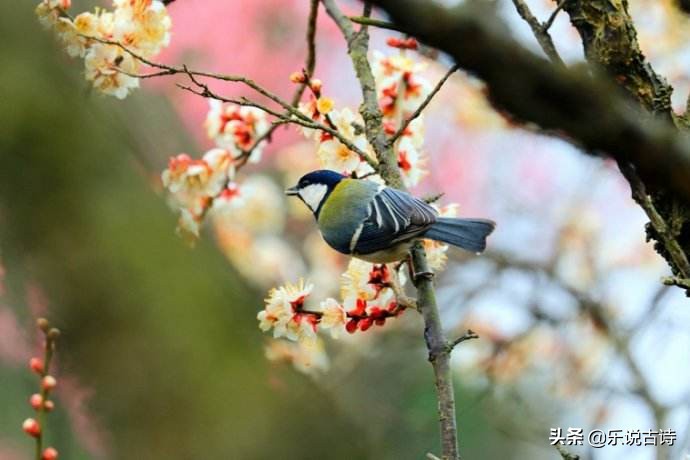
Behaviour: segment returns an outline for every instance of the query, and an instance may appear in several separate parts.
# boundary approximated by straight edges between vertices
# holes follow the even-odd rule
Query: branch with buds
[[[22,425],[23,431],[35,440],[35,460],[55,460],[59,457],[57,450],[52,447],[43,448],[43,443],[45,431],[45,414],[54,410],[54,402],[48,398],[57,385],[57,379],[49,373],[50,365],[53,358],[60,332],[57,328],[52,327],[47,319],[40,317],[37,321],[37,327],[44,338],[43,346],[44,354],[43,358],[32,357],[29,362],[29,367],[39,378],[40,391],[32,395],[28,401],[36,413],[35,418],[27,418]]]

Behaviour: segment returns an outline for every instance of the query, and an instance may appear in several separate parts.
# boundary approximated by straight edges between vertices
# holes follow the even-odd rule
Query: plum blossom
[[[431,83],[419,74],[426,68],[424,64],[416,62],[403,52],[388,57],[379,52],[375,52],[372,67],[376,81],[380,107],[384,117],[384,131],[390,136],[394,135],[403,125],[405,121],[422,103],[429,94],[431,89]],[[408,123],[394,146],[398,157],[398,162],[406,187],[416,186],[427,173],[424,167],[426,159],[422,151],[423,145],[423,121],[421,116]],[[396,40],[392,46],[405,49],[409,46],[404,41]]]
[[[341,297],[346,308],[354,308],[358,300],[369,301],[374,301],[378,304],[386,304],[394,299],[394,293],[391,288],[392,278],[394,275],[388,265],[382,264],[373,264],[356,258],[352,258],[345,273],[341,276]]]
[[[428,95],[432,87],[429,81],[419,74],[426,68],[426,64],[416,62],[406,54],[402,53],[390,56],[386,56],[376,50],[373,54],[372,70],[375,77],[380,106],[385,117],[403,117],[413,113]]]
[[[104,94],[112,95],[119,99],[123,99],[128,95],[130,90],[139,87],[139,79],[130,75],[137,74],[138,65],[137,61],[129,54],[120,48],[114,45],[99,44],[90,47],[84,58],[85,70],[85,76],[87,80],[92,82],[93,86]]]
[[[205,125],[208,137],[214,141],[217,146],[224,148],[231,152],[234,158],[238,158],[244,153],[252,149],[249,161],[255,163],[260,161],[262,151],[266,142],[262,141],[256,144],[262,136],[266,134],[269,128],[265,113],[260,109],[253,107],[246,107],[229,104],[225,104],[220,101],[211,99],[210,108],[205,121]]]
[[[254,235],[251,231],[232,228],[224,228],[218,224],[215,229],[219,245],[223,253],[239,272],[243,276],[253,283],[261,287],[269,286],[281,280],[296,274],[301,274],[305,272],[304,265],[299,253],[283,239],[274,235]]]
[[[213,204],[216,197],[226,200],[230,199],[236,191],[232,188],[231,181],[234,176],[234,167],[230,154],[226,150],[215,148],[205,153],[201,159],[195,160],[185,153],[170,158],[167,169],[162,172],[161,177],[162,183],[170,191],[173,206],[180,209],[180,218],[178,222],[178,231],[181,235],[193,240],[199,233],[202,217]]]
[[[225,192],[225,199],[232,200],[233,205],[230,211],[221,215],[217,214],[213,215],[216,225],[249,231],[253,234],[276,234],[281,232],[285,226],[286,213],[284,207],[285,199],[282,190],[267,176],[260,174],[256,174],[249,177],[231,190]]]
[[[348,174],[357,169],[362,160],[359,155],[338,140],[326,133],[320,136],[317,154],[321,162],[322,167]],[[350,109],[346,108],[339,111],[333,110],[329,115],[329,119],[333,126],[339,133],[362,151],[371,150],[363,132],[358,132],[355,125],[364,126],[360,116],[355,116]]]
[[[114,39],[145,57],[154,56],[170,43],[170,31],[172,24],[164,4],[157,0],[114,0],[114,14],[115,28]]]
[[[268,297],[265,301],[266,308],[258,313],[259,328],[265,332],[272,329],[274,338],[284,337],[294,341],[305,341],[310,342],[316,340],[316,330],[317,316],[310,313],[304,313],[302,309],[305,301],[313,289],[313,284],[306,284],[301,280],[295,285],[289,283],[271,290]]]
[[[71,5],[71,0],[42,0],[37,6],[35,11],[42,25],[48,28],[54,26],[58,20],[62,11],[69,9]]]
[[[265,348],[265,356],[270,361],[277,362],[281,361],[291,363],[298,371],[308,375],[312,375],[321,372],[325,372],[330,368],[330,363],[322,340],[318,339],[313,342],[294,342],[283,340],[273,340],[269,342]]]
[[[333,298],[328,298],[321,302],[320,309],[322,315],[319,323],[319,327],[325,329],[329,329],[333,338],[337,338],[344,329],[347,320],[347,316],[344,308]]]
[[[205,153],[202,159],[195,160],[186,154],[181,154],[171,158],[167,169],[163,171],[161,178],[164,186],[168,189],[179,204],[197,215],[201,214],[209,203],[209,199],[220,194],[234,176],[234,169],[230,155],[226,150],[215,148]]]
[[[35,9],[41,23],[54,29],[70,56],[84,58],[86,80],[92,82],[94,88],[105,94],[111,95],[121,99],[127,96],[131,90],[139,86],[138,72],[141,64],[129,51],[145,58],[151,58],[160,52],[170,41],[171,20],[163,3],[158,0],[114,0],[114,10],[96,9],[95,13],[83,12],[72,19],[64,12],[70,5],[70,0],[43,0]],[[103,41],[117,42],[128,49],[126,50],[117,45],[105,43]]]
[[[325,114],[320,112],[316,97],[312,98],[308,101],[298,103],[298,110],[312,120],[321,123],[325,122]],[[318,139],[320,132],[314,129],[301,126],[297,126],[297,130],[306,138],[313,138]]]
[[[402,137],[398,143],[396,149],[398,157],[398,163],[404,184],[408,187],[412,187],[418,184],[429,172],[423,167],[426,162],[426,158],[422,154],[414,145],[413,140],[407,137]]]

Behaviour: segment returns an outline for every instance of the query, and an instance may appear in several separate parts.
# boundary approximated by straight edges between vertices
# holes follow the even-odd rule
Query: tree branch
[[[392,144],[386,137],[383,125],[383,116],[379,106],[374,77],[367,57],[369,36],[365,25],[356,33],[350,21],[339,9],[334,0],[322,0],[326,10],[340,29],[348,44],[348,52],[362,90],[363,100],[359,110],[364,120],[366,136],[376,153],[379,164],[378,171],[387,184],[393,187],[404,189],[397,157]],[[458,448],[454,393],[450,363],[450,350],[442,328],[439,310],[437,306],[432,277],[433,276],[415,276],[413,281],[417,291],[417,306],[423,317],[425,326],[424,335],[429,356],[434,372],[438,403],[438,409],[443,460],[456,460],[460,458]],[[430,274],[425,252],[421,241],[417,241],[410,252],[414,272],[421,274]],[[365,18],[371,10],[365,5]]]
[[[519,14],[531,28],[534,35],[545,54],[549,57],[550,60],[556,64],[564,65],[562,60],[556,49],[552,39],[545,24],[541,24],[538,19],[534,16],[526,3],[522,0],[512,0],[515,7]]]
[[[663,77],[656,73],[641,51],[633,20],[629,13],[626,1],[614,3],[602,0],[570,0],[562,6],[570,17],[572,24],[580,34],[588,62],[602,68],[646,110],[654,116],[672,121],[678,126],[685,126],[671,109],[671,98],[672,88]],[[686,234],[690,227],[690,203],[681,201],[662,183],[649,186],[639,177],[635,165],[619,161],[621,171],[630,184],[633,198],[643,209],[650,220],[647,229],[648,238],[656,240],[655,248],[668,262],[675,274],[685,278],[690,277],[690,264],[687,257],[690,252],[690,237]],[[685,291],[690,295],[690,290]]]
[[[668,123],[647,118],[607,82],[592,78],[582,69],[568,69],[545,65],[544,61],[517,44],[506,34],[497,17],[475,14],[474,6],[468,5],[449,10],[433,2],[417,0],[372,0],[387,10],[401,28],[430,45],[435,46],[449,53],[461,67],[475,74],[488,84],[489,96],[493,104],[520,120],[533,122],[548,130],[561,133],[569,140],[589,151],[634,163],[642,177],[657,183],[664,183],[690,203],[690,142],[686,136],[681,135]]]
[[[639,50],[631,24],[622,11],[611,11],[612,6],[626,3],[601,0],[590,2],[570,0],[562,5],[570,14],[576,2],[584,12],[576,16],[579,21],[592,11],[591,4],[596,3],[607,19],[598,25],[614,29],[595,29],[580,22],[583,32],[598,39],[597,44],[585,45],[588,56],[607,49],[602,62],[611,64],[610,70],[623,69],[616,75],[625,80],[622,84],[630,93],[639,92],[645,108],[667,115],[662,119],[652,116],[633,105],[628,95],[621,94],[610,80],[590,77],[590,71],[549,65],[514,42],[505,32],[497,17],[478,12],[473,4],[449,9],[432,2],[417,0],[373,0],[390,14],[397,26],[428,44],[439,48],[450,54],[462,68],[474,73],[488,84],[490,99],[494,105],[518,119],[535,123],[545,129],[558,133],[588,153],[613,157],[620,165],[633,164],[635,172],[653,194],[661,190],[681,201],[669,204],[658,212],[665,218],[668,227],[687,235],[687,241],[678,241],[685,254],[690,246],[690,234],[684,223],[690,214],[690,142],[687,135],[678,131],[673,124],[669,100],[670,88],[649,66]],[[682,274],[673,258],[667,255],[665,245],[656,248],[664,255],[676,274]],[[611,41],[629,46],[630,50],[604,47],[611,33]],[[649,235],[660,241],[658,233],[653,228]]]
[[[401,125],[397,132],[392,135],[388,142],[392,145],[402,136],[409,125],[414,119],[418,118],[445,83],[452,74],[457,71],[459,67],[457,65],[453,65],[436,85],[429,94],[419,106]]]
[[[322,0],[327,12],[338,26],[346,40],[348,45],[348,51],[360,85],[363,99],[359,111],[365,123],[365,132],[367,139],[376,153],[379,160],[378,172],[392,187],[402,188],[402,178],[397,164],[398,160],[394,150],[387,140],[383,127],[382,120],[383,116],[379,107],[375,81],[367,55],[369,37],[366,27],[356,33],[348,17],[344,15],[333,0]]]

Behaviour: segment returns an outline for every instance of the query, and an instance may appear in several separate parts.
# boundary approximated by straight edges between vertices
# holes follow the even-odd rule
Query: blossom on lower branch
[[[304,302],[314,288],[312,284],[305,284],[302,279],[294,285],[289,283],[271,290],[267,299],[265,309],[258,313],[259,328],[265,332],[272,329],[274,338],[285,337],[294,341],[311,341],[316,339],[316,327],[322,316],[314,312],[308,312],[304,310]]]
[[[383,326],[387,319],[398,316],[403,310],[397,303],[393,289],[393,274],[387,265],[369,263],[353,259],[348,270],[343,276],[343,303],[331,298],[324,299],[317,309],[306,308],[305,304],[314,286],[301,280],[296,284],[287,283],[270,291],[264,309],[258,313],[259,328],[266,332],[273,330],[273,338],[284,337],[292,341],[310,343],[316,340],[319,329],[328,330],[335,339],[344,331],[350,333],[369,330],[373,325]]]

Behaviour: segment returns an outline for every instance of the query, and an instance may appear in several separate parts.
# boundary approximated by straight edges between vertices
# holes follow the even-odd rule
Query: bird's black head
[[[317,170],[304,175],[299,181],[297,185],[286,190],[286,195],[298,196],[317,216],[324,201],[333,190],[346,176],[331,170]]]

